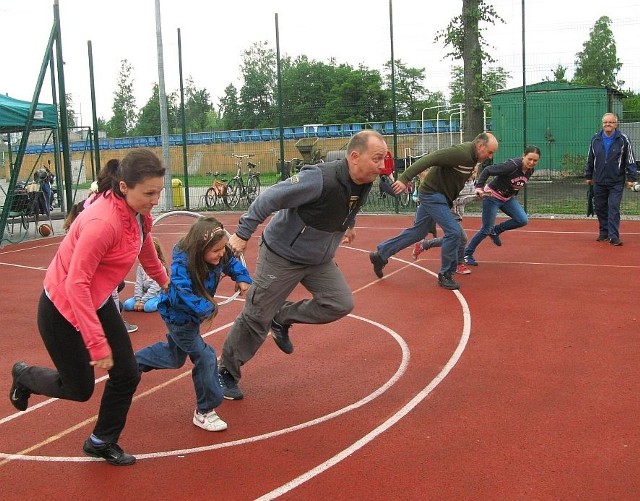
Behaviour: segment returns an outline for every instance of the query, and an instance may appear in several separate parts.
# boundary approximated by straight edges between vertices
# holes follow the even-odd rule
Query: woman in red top
[[[158,203],[164,184],[165,167],[152,151],[139,149],[131,152],[120,161],[111,159],[107,165],[111,175],[103,179],[99,197],[77,217],[69,229],[46,273],[43,292],[39,302],[37,315],[38,327],[46,348],[57,370],[17,362],[12,369],[13,382],[10,393],[11,403],[19,410],[26,410],[30,394],[36,394],[76,401],[87,401],[94,391],[94,367],[107,370],[110,375],[105,386],[97,421],[93,432],[82,448],[87,455],[102,458],[114,465],[131,465],[136,458],[126,453],[116,444],[125,424],[129,408],[140,378],[130,339],[119,311],[111,297],[112,290],[126,277],[137,257],[148,274],[166,289],[169,280],[149,234],[152,222],[151,211]]]

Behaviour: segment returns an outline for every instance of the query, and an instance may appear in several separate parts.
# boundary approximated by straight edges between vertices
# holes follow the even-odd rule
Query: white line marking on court
[[[463,325],[462,334],[455,351],[443,368],[430,383],[396,413],[383,423],[342,451],[323,463],[281,486],[261,496],[258,500],[270,500],[283,495],[322,473],[353,454],[383,433],[405,416],[427,397],[444,379],[457,363],[462,355],[470,337],[471,317],[467,302],[458,290],[452,291],[460,302],[463,313]],[[402,349],[402,362],[393,377],[382,386],[365,398],[348,406],[316,419],[287,428],[268,433],[234,441],[202,447],[137,455],[138,460],[196,453],[260,441],[309,427],[336,417],[366,404],[393,386],[406,370],[409,360],[409,349],[402,337],[387,327],[374,321],[350,314],[350,317],[369,323],[387,332],[398,342]],[[78,462],[91,461],[102,461],[99,459],[80,457],[25,456],[27,455],[0,453],[0,458],[7,460],[60,461]],[[433,275],[433,272],[414,263],[400,259],[393,258]],[[350,248],[357,251],[368,252],[363,249]],[[215,332],[231,324],[226,325],[211,332]]]
[[[261,441],[317,425],[363,406],[381,395],[394,385],[406,371],[410,357],[410,351],[404,339],[394,331],[379,323],[365,318],[350,314],[349,317],[368,323],[383,330],[393,337],[400,347],[402,352],[401,363],[392,377],[376,390],[362,399],[326,415],[286,428],[263,434],[227,442],[198,447],[144,454],[134,454],[138,460],[198,453]],[[46,462],[72,462],[103,461],[99,459],[86,457],[40,456],[27,455],[24,450],[19,453],[11,454],[0,452],[0,458],[6,461],[13,460],[39,461]],[[94,421],[97,417],[92,417],[57,434],[53,437],[27,449],[30,452],[38,448],[62,437],[84,425]],[[204,337],[229,327],[233,323],[229,323],[202,336]],[[155,388],[133,398],[137,400],[157,389]],[[172,382],[191,373],[190,370],[171,380]],[[160,386],[167,386],[167,382]]]
[[[268,501],[283,495],[331,468],[359,450],[390,428],[411,411],[429,395],[445,378],[457,363],[462,355],[470,337],[471,317],[467,302],[459,291],[453,291],[460,302],[463,312],[463,332],[457,347],[452,356],[439,373],[431,382],[403,407],[386,421],[342,451],[331,458],[287,483],[259,497],[256,501]],[[431,272],[423,268],[426,272]]]

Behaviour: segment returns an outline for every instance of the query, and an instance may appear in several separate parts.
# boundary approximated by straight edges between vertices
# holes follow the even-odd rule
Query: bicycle
[[[238,160],[236,164],[237,168],[237,174],[228,182],[223,199],[226,205],[231,209],[236,208],[239,204],[242,198],[246,199],[250,205],[260,192],[261,183],[259,177],[260,173],[253,170],[258,166],[251,162],[247,161],[248,175],[246,184],[242,176],[242,160],[254,156],[250,154],[239,155],[233,153],[232,156]]]
[[[227,205],[225,197],[227,192],[228,183],[226,179],[222,178],[221,180],[217,179],[222,175],[218,172],[213,175],[214,179],[211,187],[207,189],[204,199],[205,203],[208,208],[213,208],[217,205],[219,200],[221,200]]]

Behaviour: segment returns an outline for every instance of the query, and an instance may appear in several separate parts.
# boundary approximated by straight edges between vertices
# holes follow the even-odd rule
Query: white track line
[[[261,496],[258,500],[270,500],[280,496],[292,490],[327,470],[353,454],[373,440],[399,421],[427,397],[444,379],[458,362],[468,342],[470,335],[471,318],[467,302],[459,291],[452,291],[456,296],[462,307],[463,313],[463,328],[461,337],[455,351],[443,368],[434,379],[403,407],[383,423],[342,451],[323,463],[281,486]],[[319,418],[284,429],[244,439],[202,447],[138,455],[137,459],[146,459],[178,455],[190,454],[259,441],[306,428],[335,417],[366,404],[381,394],[393,385],[406,370],[409,359],[409,348],[399,335],[382,324],[357,316],[349,314],[350,317],[373,324],[391,334],[401,346],[403,355],[401,365],[390,380],[367,397],[344,408]],[[0,458],[7,460],[68,461],[80,462],[100,460],[92,458],[74,457],[29,456],[25,455],[0,453]],[[433,275],[434,273],[414,263],[400,259],[396,259]],[[362,252],[369,252],[363,249],[350,248]]]

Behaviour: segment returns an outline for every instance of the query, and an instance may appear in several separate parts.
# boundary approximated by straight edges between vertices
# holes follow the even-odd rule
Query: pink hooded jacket
[[[168,276],[158,257],[150,235],[152,216],[141,216],[144,236],[143,240],[135,213],[123,199],[108,193],[106,197],[101,196],[81,213],[70,227],[46,273],[44,287],[48,296],[59,311],[80,333],[93,361],[109,356],[111,351],[96,312],[105,302],[120,282],[124,280],[137,257],[149,276],[161,284],[168,283]]]

